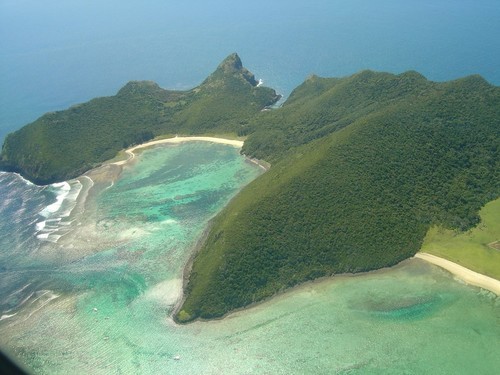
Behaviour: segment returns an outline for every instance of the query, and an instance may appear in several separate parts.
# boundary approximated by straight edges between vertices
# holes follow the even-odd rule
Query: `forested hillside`
[[[130,82],[114,96],[94,99],[86,103],[74,106],[67,110],[46,114],[34,122],[7,136],[3,146],[0,161],[0,169],[18,172],[33,182],[45,184],[75,177],[104,161],[112,158],[121,150],[131,145],[142,143],[157,136],[180,133],[187,134],[198,134],[206,132],[237,133],[244,122],[259,113],[263,108],[276,102],[280,98],[273,89],[262,87],[258,87],[254,77],[242,64],[237,54],[232,54],[221,63],[215,72],[199,86],[189,91],[171,91],[163,89],[153,82]]]
[[[363,72],[344,79],[322,79],[314,76],[297,89],[282,108],[266,114],[250,124],[255,129],[245,144],[246,153],[275,161],[271,170],[245,188],[214,221],[207,240],[195,259],[186,292],[188,296],[176,318],[183,323],[198,317],[212,318],[262,299],[303,281],[337,273],[366,271],[392,265],[411,256],[418,250],[429,227],[434,224],[461,230],[469,228],[478,222],[477,212],[485,203],[498,197],[500,192],[500,89],[475,76],[447,83],[433,83],[412,72],[397,76],[381,73]]]

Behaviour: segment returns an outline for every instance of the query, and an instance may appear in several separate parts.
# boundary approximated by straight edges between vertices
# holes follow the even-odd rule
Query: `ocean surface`
[[[183,268],[210,219],[244,186],[263,172],[231,146],[195,142],[147,149],[126,167],[110,166],[73,180],[40,188],[11,173],[0,173],[0,347],[40,374],[200,374],[497,374],[500,367],[500,298],[489,292],[465,285],[443,270],[418,260],[409,260],[394,268],[355,277],[344,276],[306,284],[252,308],[235,313],[221,320],[176,326],[169,317],[181,293]],[[0,141],[9,133],[48,111],[59,110],[94,97],[112,95],[129,80],[151,79],[168,89],[190,89],[203,81],[229,53],[238,52],[247,67],[267,84],[286,96],[309,75],[342,76],[366,69],[398,73],[413,69],[438,82],[478,73],[494,84],[500,85],[500,3],[496,0],[379,0],[255,1],[247,4],[226,1],[94,0],[0,0]]]
[[[442,81],[478,73],[496,85],[500,85],[500,3],[496,0],[286,0],[241,2],[224,0],[205,1],[137,0],[0,0],[0,140],[9,132],[37,118],[45,112],[64,109],[71,105],[99,96],[113,95],[130,80],[152,80],[168,89],[188,89],[200,84],[228,54],[237,51],[246,66],[269,86],[286,96],[311,74],[333,77],[349,75],[363,69],[400,73],[409,70],[416,70],[432,80]]]

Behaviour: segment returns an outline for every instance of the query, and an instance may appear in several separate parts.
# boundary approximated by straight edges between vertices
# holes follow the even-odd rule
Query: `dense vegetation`
[[[500,89],[475,76],[445,83],[433,83],[414,71],[396,75],[366,71],[342,79],[311,77],[294,90],[281,109],[261,110],[279,99],[274,90],[258,86],[252,74],[243,67],[237,55],[233,54],[223,61],[214,73],[195,89],[183,92],[167,91],[150,82],[130,82],[113,97],[96,99],[60,112],[48,114],[7,137],[2,150],[0,165],[3,169],[18,171],[33,181],[45,183],[73,177],[114,156],[120,149],[165,134],[231,133],[248,136],[243,148],[244,154],[272,162],[272,168],[245,188],[214,220],[201,249],[194,260],[186,289],[186,298],[175,318],[180,322],[221,316],[227,312],[260,300],[303,281],[337,273],[366,271],[392,265],[413,255],[420,247],[429,228],[435,226],[458,230],[468,229],[479,223],[478,211],[485,203],[500,197]]]
[[[412,72],[397,76],[381,73],[363,72],[344,79],[323,79],[312,77],[297,89],[281,109],[266,113],[249,124],[254,130],[245,143],[246,153],[275,161],[271,170],[244,189],[215,220],[205,243],[195,259],[187,288],[187,297],[177,317],[182,323],[198,317],[212,318],[262,299],[300,282],[335,273],[366,271],[392,265],[418,252],[428,228],[434,224],[462,230],[474,226],[479,220],[477,212],[487,202],[499,197],[500,189],[499,141],[500,137],[500,89],[489,85],[482,78],[475,76],[448,83],[433,83]]]
[[[73,106],[67,110],[46,114],[34,122],[13,133],[8,135],[4,143],[0,159],[0,169],[19,172],[27,178],[37,183],[44,184],[69,179],[77,176],[108,159],[112,158],[123,148],[146,141],[160,135],[171,134],[198,134],[208,132],[237,133],[242,123],[259,113],[263,108],[274,103],[280,98],[273,89],[258,87],[253,75],[243,67],[237,54],[232,54],[221,63],[215,72],[199,86],[191,90],[182,92],[165,90],[152,82],[130,82],[114,96],[94,99],[84,104]]]

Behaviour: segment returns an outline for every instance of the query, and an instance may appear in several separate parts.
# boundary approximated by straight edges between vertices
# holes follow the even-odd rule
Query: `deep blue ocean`
[[[35,119],[47,111],[59,110],[94,97],[112,95],[129,80],[154,80],[164,88],[183,89],[195,87],[214,70],[220,61],[232,52],[238,52],[245,66],[264,82],[286,96],[311,73],[323,76],[344,76],[365,69],[398,73],[408,70],[417,70],[432,80],[442,81],[478,73],[494,84],[500,84],[500,2],[496,0],[286,0],[241,2],[221,0],[208,1],[196,0],[177,1],[167,0],[43,0],[0,0],[0,140],[8,133]]]
[[[393,268],[354,277],[338,277],[302,286],[259,305],[217,321],[177,326],[170,317],[182,293],[182,271],[208,221],[244,186],[263,172],[243,157],[236,147],[199,142],[145,149],[124,166],[108,164],[74,180],[47,186],[35,186],[16,174],[0,172],[0,350],[8,352],[37,374],[310,374],[327,373],[350,374],[496,374],[500,364],[500,296],[455,280],[449,273],[414,258]],[[50,111],[61,110],[94,97],[113,95],[130,80],[152,80],[169,89],[189,89],[201,83],[227,55],[236,51],[250,71],[286,97],[311,74],[331,77],[349,75],[363,69],[399,73],[413,69],[438,82],[478,73],[493,84],[500,85],[500,0],[388,0],[236,1],[106,0],[0,0],[0,138]]]

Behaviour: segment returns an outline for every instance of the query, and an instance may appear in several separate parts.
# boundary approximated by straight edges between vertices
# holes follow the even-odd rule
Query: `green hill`
[[[338,273],[367,271],[395,264],[415,254],[432,224],[463,230],[473,227],[479,220],[477,212],[485,203],[498,197],[500,192],[499,140],[500,136],[500,89],[475,76],[447,83],[432,83],[413,71],[397,76],[383,73],[363,72],[344,79],[322,79],[314,76],[297,88],[282,108],[260,116],[249,124],[254,130],[245,143],[245,153],[276,162],[270,170],[243,190],[214,221],[206,241],[194,261],[186,291],[186,299],[177,317],[178,321],[218,317],[234,309],[263,299],[303,281]]]
[[[107,160],[112,158],[122,149],[135,144],[142,143],[159,135],[172,134],[199,134],[208,132],[229,133],[237,133],[244,122],[259,113],[264,107],[274,104],[280,97],[271,88],[259,87],[252,74],[242,66],[241,61],[237,54],[232,54],[221,63],[215,72],[199,86],[189,91],[171,91],[163,89],[153,82],[129,82],[114,96],[94,99],[86,103],[74,106],[67,110],[46,114],[34,122],[7,136],[5,140],[0,158],[0,169],[18,172],[31,181],[42,184],[65,180],[75,177]]]

